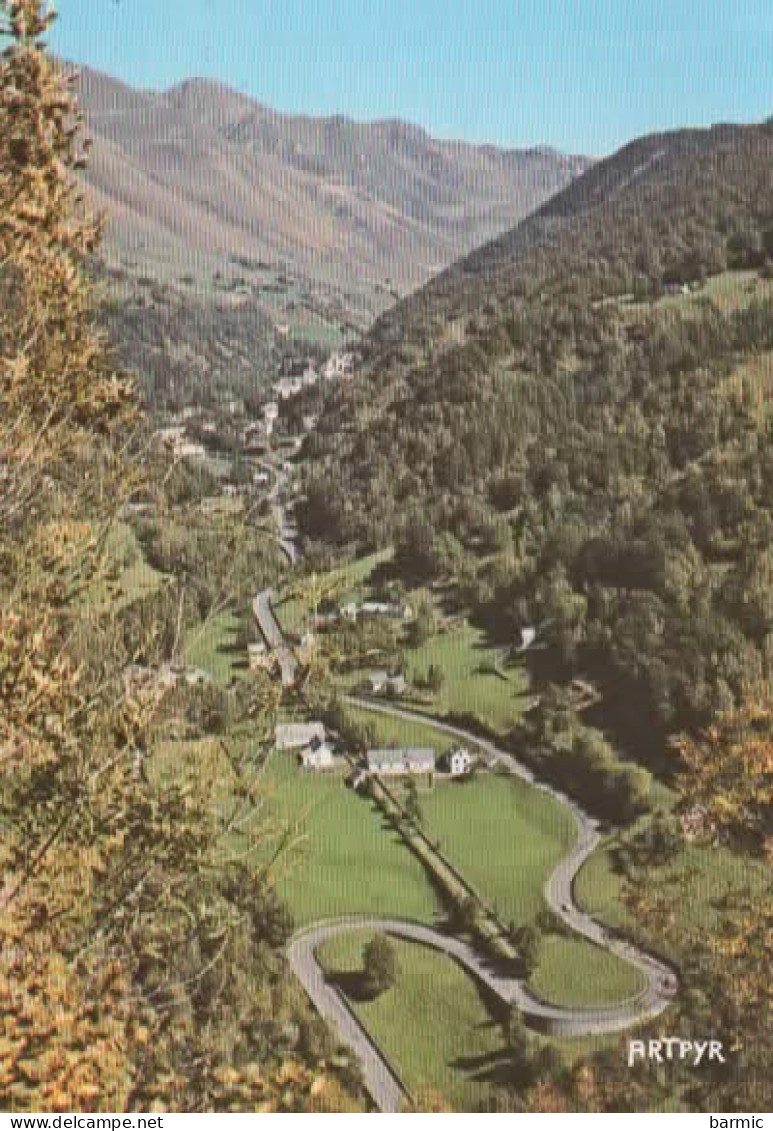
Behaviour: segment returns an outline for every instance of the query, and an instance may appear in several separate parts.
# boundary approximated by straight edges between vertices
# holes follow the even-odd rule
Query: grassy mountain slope
[[[188,271],[200,279],[233,272],[234,258],[282,267],[316,285],[336,287],[363,321],[390,302],[393,288],[402,293],[426,280],[431,274],[528,213],[588,166],[588,161],[542,149],[514,151],[435,140],[419,128],[396,120],[361,124],[339,116],[321,119],[280,114],[215,82],[191,79],[163,93],[140,92],[85,67],[77,87],[94,146],[86,177],[91,193],[111,211],[108,252],[167,282]]]

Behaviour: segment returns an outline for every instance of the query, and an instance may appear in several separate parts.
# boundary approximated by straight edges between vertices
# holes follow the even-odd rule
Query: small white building
[[[310,744],[300,751],[300,760],[304,769],[319,770],[334,768],[333,748],[328,741],[314,738]]]
[[[407,685],[405,678],[402,674],[391,675],[386,671],[371,671],[368,676],[368,688],[371,693],[375,695],[402,695],[406,691]]]
[[[204,446],[197,442],[186,440],[179,443],[174,446],[174,453],[177,458],[195,458],[200,459],[205,457],[206,453]]]
[[[381,602],[375,601],[366,601],[361,605],[360,614],[364,617],[378,617],[390,619],[403,620],[410,619],[412,615],[412,611],[411,607],[400,602],[396,601]]]
[[[449,751],[447,755],[447,763],[451,776],[462,776],[467,774],[471,771],[473,763],[473,758],[469,750],[464,747],[458,747]]]
[[[266,644],[261,641],[247,644],[248,662],[249,670],[256,670],[268,666],[269,660],[269,653]]]
[[[537,631],[535,627],[531,626],[526,627],[521,629],[521,644],[518,651],[525,651],[535,642]]]
[[[275,731],[275,745],[277,750],[298,750],[310,747],[315,738],[324,744],[325,740],[325,728],[322,722],[316,721],[308,723],[297,723],[277,724]]]

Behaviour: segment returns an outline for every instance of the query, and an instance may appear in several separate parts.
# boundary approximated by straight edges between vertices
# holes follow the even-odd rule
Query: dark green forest
[[[545,625],[556,679],[584,671],[617,688],[628,713],[648,720],[652,755],[669,732],[695,729],[740,701],[745,686],[770,679],[773,650],[770,420],[764,408],[767,354],[773,349],[773,290],[767,289],[773,251],[773,197],[769,185],[773,132],[769,127],[731,127],[644,140],[596,167],[509,236],[476,254],[378,322],[368,341],[365,378],[333,396],[305,450],[307,499],[301,515],[308,535],[362,548],[397,542],[398,558],[415,581],[452,580],[459,604],[512,640],[526,624]]]

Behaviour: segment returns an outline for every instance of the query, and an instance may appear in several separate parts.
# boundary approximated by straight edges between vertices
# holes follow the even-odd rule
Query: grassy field
[[[148,564],[133,529],[129,523],[117,520],[107,536],[105,548],[112,567],[113,580],[110,584],[99,582],[88,590],[88,602],[94,609],[117,602],[118,608],[157,589],[163,580],[163,575]]]
[[[214,616],[205,623],[190,630],[185,641],[185,661],[188,666],[204,668],[219,683],[228,684],[232,678],[242,676],[247,669],[246,653],[235,647],[235,639],[238,623],[236,615],[230,610]]]
[[[590,856],[577,875],[573,888],[576,901],[579,906],[610,926],[617,928],[627,925],[631,919],[622,901],[623,878],[615,868],[611,848],[601,846]]]
[[[420,800],[429,837],[440,840],[443,851],[506,925],[512,922],[519,926],[532,920],[544,906],[543,887],[550,873],[575,840],[575,828],[570,813],[548,796],[513,778],[493,774],[462,783],[442,783]],[[627,964],[577,936],[567,937],[550,935],[544,937],[542,958],[531,984],[540,996],[559,1005],[606,1004],[626,998],[642,987],[638,973]]]
[[[267,812],[291,826],[295,841],[278,868],[278,886],[300,924],[336,915],[364,913],[395,914],[432,923],[438,905],[424,869],[404,845],[399,836],[386,826],[377,808],[345,786],[339,774],[312,774],[299,771],[291,754],[274,754],[261,777],[267,796]]]
[[[459,744],[452,737],[424,724],[411,722],[403,719],[386,716],[377,712],[346,707],[347,716],[359,725],[372,727],[376,743],[380,746],[422,746],[434,748],[438,757],[448,749]]]
[[[405,650],[408,679],[422,678],[431,664],[439,666],[445,675],[443,685],[429,709],[434,714],[462,713],[474,715],[484,724],[501,733],[511,728],[523,710],[527,684],[525,671],[520,667],[509,667],[502,676],[490,670],[502,651],[488,646],[484,632],[470,625],[434,636],[422,647]]]
[[[375,568],[391,559],[392,550],[383,550],[376,553],[346,562],[339,567],[317,577],[321,595],[329,595],[337,604],[344,602],[357,593],[359,589],[367,584]],[[285,632],[298,634],[304,630],[311,611],[309,600],[290,594],[276,605],[276,614],[280,625]],[[300,578],[296,580],[296,588],[303,588],[306,593],[311,591],[310,579]]]
[[[504,1043],[501,1029],[489,1013],[475,984],[453,960],[419,944],[394,940],[399,965],[396,985],[373,1001],[358,1000],[355,987],[364,944],[373,936],[364,932],[355,932],[329,940],[319,950],[320,960],[332,976],[340,975],[342,987],[349,988],[351,1005],[421,1106],[421,1096],[429,1088],[443,1096],[457,1112],[480,1111],[491,1090],[490,1078],[502,1064]]]
[[[635,995],[646,985],[642,974],[633,967],[608,952],[577,936],[566,938],[554,935],[543,937],[539,966],[530,981],[531,988],[546,1001],[563,1006],[589,1006],[614,1003]]]
[[[627,302],[620,305],[622,311],[637,318],[647,315],[651,312],[674,313],[687,313],[703,300],[709,300],[725,314],[746,308],[754,301],[770,298],[773,294],[773,281],[760,278],[756,270],[725,271],[706,280],[705,284],[687,294],[666,295],[652,303]]]
[[[511,777],[496,775],[481,775],[470,781],[442,783],[422,799],[426,830],[432,839],[440,839],[442,849],[488,904],[492,902],[504,923],[512,921],[519,925],[531,920],[543,906],[542,888],[551,871],[573,844],[575,833],[571,814],[548,796]]]

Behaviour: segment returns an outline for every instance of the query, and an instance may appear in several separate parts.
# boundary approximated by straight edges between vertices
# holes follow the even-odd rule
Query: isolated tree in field
[[[456,918],[460,930],[469,932],[474,930],[478,919],[478,904],[473,896],[466,896],[458,902],[456,909]]]
[[[442,690],[445,679],[443,670],[441,666],[432,662],[429,666],[427,674],[427,686],[434,694],[438,694]]]
[[[397,959],[395,947],[386,934],[380,933],[375,935],[363,950],[363,987],[368,996],[373,997],[379,996],[394,985],[397,975]]]

